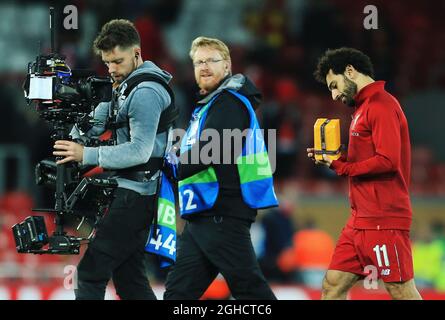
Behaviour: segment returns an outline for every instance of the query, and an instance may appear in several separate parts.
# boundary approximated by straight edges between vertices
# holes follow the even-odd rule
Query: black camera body
[[[81,112],[87,112],[91,111],[91,106],[100,102],[111,100],[112,86],[112,80],[108,77],[97,77],[93,71],[87,70],[73,70],[66,64],[64,56],[58,54],[38,55],[35,61],[28,64],[28,74],[24,85],[25,93],[25,97],[31,100],[42,100],[43,105],[64,107],[68,109],[72,108],[76,111]]]
[[[93,71],[85,70],[71,70],[65,61],[65,57],[61,55],[53,53],[48,55],[40,55],[36,57],[35,61],[28,63],[28,73],[23,86],[25,97],[30,105],[31,101],[36,103],[36,110],[40,113],[41,117],[49,121],[55,121],[60,120],[70,124],[77,123],[79,119],[90,113],[95,105],[102,102],[111,100],[112,92],[112,80],[108,77],[97,77]]]

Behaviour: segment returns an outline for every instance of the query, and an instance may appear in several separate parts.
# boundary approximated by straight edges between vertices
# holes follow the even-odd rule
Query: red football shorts
[[[335,249],[329,268],[331,270],[336,270],[353,273],[365,277],[369,275],[374,276],[386,282],[403,282],[413,278],[413,262],[411,250],[411,244],[409,236],[409,231],[401,230],[363,230],[355,229],[348,223],[343,229]]]

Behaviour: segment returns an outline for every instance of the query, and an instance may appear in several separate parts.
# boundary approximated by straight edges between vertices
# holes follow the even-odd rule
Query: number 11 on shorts
[[[376,245],[373,249],[373,250],[376,254],[377,262],[379,267],[382,267],[382,264],[381,253],[383,253],[384,264],[388,267],[390,265],[389,262],[386,245],[381,245],[383,246]]]

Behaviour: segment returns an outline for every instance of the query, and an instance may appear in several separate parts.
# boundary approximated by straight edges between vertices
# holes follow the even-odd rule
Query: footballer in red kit
[[[409,193],[411,158],[409,131],[407,120],[397,99],[385,90],[385,81],[374,81],[373,67],[369,57],[358,50],[351,48],[341,48],[333,50],[327,50],[319,60],[317,68],[314,74],[318,81],[326,84],[332,95],[333,100],[339,100],[354,110],[349,132],[348,153],[337,160],[332,160],[325,156],[315,164],[325,165],[335,171],[337,175],[349,177],[349,198],[351,210],[351,216],[342,231],[337,243],[330,265],[323,281],[322,299],[345,299],[348,291],[356,282],[369,275],[384,282],[386,289],[393,299],[422,299],[414,283],[413,265],[409,233],[412,219],[412,212]],[[307,148],[308,157],[315,161],[313,148]]]

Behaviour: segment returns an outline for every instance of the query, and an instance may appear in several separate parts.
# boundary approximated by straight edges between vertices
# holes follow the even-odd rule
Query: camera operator
[[[118,184],[113,201],[108,211],[99,224],[95,237],[90,243],[78,267],[78,286],[75,291],[76,299],[104,299],[106,285],[112,278],[117,293],[121,299],[156,299],[147,278],[144,257],[144,249],[149,233],[150,226],[155,214],[155,198],[161,165],[161,160],[170,144],[169,136],[172,130],[171,111],[174,107],[173,96],[168,84],[172,77],[168,72],[162,70],[152,62],[142,60],[139,35],[133,24],[127,20],[118,19],[106,23],[94,42],[94,49],[101,57],[114,81],[113,100],[101,103],[93,111],[94,125],[84,133],[75,125],[70,134],[74,141],[56,141],[53,155],[65,157],[56,164],[76,161],[84,165],[100,166],[106,170],[113,170]],[[114,145],[94,147],[83,146],[91,139],[96,139],[108,129],[112,129]],[[130,93],[125,90],[132,87]]]

